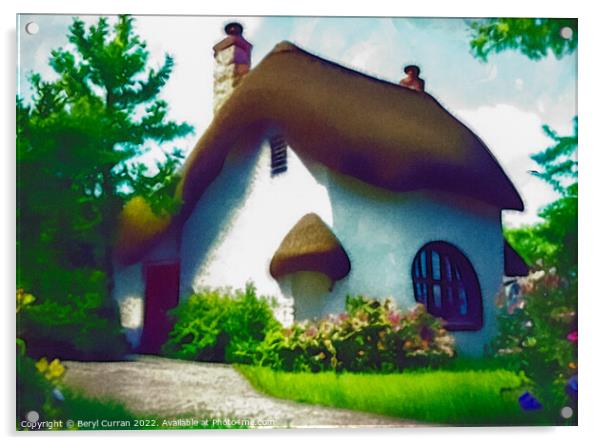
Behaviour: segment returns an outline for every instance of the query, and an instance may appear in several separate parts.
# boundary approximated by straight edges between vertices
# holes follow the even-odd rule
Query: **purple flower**
[[[577,342],[578,340],[578,331],[576,330],[571,332],[567,335],[567,339],[571,342]]]
[[[541,403],[529,392],[527,391],[521,395],[518,400],[519,404],[524,411],[531,411],[538,410],[542,408]]]
[[[565,385],[565,389],[568,395],[574,400],[576,400],[578,395],[578,379],[577,374],[574,374],[568,381],[566,387]]]

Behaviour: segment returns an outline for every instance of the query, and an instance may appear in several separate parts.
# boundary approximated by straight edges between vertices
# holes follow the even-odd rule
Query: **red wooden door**
[[[178,304],[180,268],[178,262],[171,263],[149,264],[144,267],[145,285],[144,322],[140,348],[140,352],[154,354],[159,353],[162,346],[167,339],[169,332],[172,327],[168,317],[167,312]]]

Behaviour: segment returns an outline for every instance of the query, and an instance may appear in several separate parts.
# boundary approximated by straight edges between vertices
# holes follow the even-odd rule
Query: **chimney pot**
[[[420,76],[420,68],[416,65],[408,65],[404,67],[404,73],[408,75],[399,82],[401,86],[421,92],[424,92],[425,82]]]
[[[229,35],[242,35],[243,31],[243,27],[240,23],[236,22],[231,22],[226,25],[224,29],[225,33]]]
[[[232,22],[225,25],[224,31],[227,35],[213,47],[215,61],[214,76],[214,114],[218,110],[231,94],[233,90],[250,70],[252,46],[242,35],[243,31],[243,26],[237,22]]]

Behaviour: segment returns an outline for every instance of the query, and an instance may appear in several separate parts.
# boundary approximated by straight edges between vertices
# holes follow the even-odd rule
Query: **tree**
[[[182,152],[171,149],[165,152],[166,159],[157,165],[158,173],[150,178],[147,168],[138,159],[150,140],[162,145],[192,132],[190,125],[169,120],[167,103],[158,97],[174,67],[173,57],[167,55],[159,68],[149,68],[147,46],[134,31],[132,17],[120,16],[112,27],[105,17],[89,27],[75,17],[67,35],[71,48],[60,48],[51,52],[50,65],[59,78],[46,82],[35,72],[30,78],[34,93],[29,104],[17,97],[18,285],[34,293],[41,303],[81,306],[83,300],[101,316],[107,317],[112,311],[108,304],[112,286],[113,243],[117,217],[125,199],[134,193],[152,196],[157,211],[166,211],[174,204],[163,196],[162,191],[173,188]]]
[[[561,196],[558,200],[550,204],[539,212],[544,222],[530,226],[506,230],[506,236],[519,253],[533,264],[537,260],[543,260],[548,264],[559,266],[566,273],[577,274],[577,161],[576,157],[578,125],[575,116],[573,135],[560,136],[546,124],[542,130],[556,143],[548,148],[531,156],[541,169],[532,173],[552,186]],[[578,19],[536,18],[493,18],[472,21],[469,26],[472,31],[470,45],[473,56],[485,62],[490,54],[510,50],[515,50],[533,60],[538,60],[547,56],[551,51],[558,59],[572,53],[576,50],[578,42]]]
[[[578,200],[577,163],[576,154],[578,143],[578,125],[575,117],[573,135],[560,136],[548,126],[544,126],[544,131],[553,140],[554,144],[530,157],[540,166],[542,171],[533,172],[536,176],[549,183],[560,194],[560,198],[544,207],[540,212],[543,222],[528,226],[506,230],[510,243],[532,264],[539,260],[549,267],[557,267],[562,274],[569,274],[576,278],[577,272],[577,251],[578,231],[577,222]]]
[[[576,50],[578,41],[578,19],[535,18],[493,18],[473,21],[469,24],[472,31],[471,50],[476,58],[486,61],[490,53],[497,53],[507,50],[517,50],[532,60],[538,60],[546,57],[550,51],[558,58],[570,54]]]
[[[492,345],[497,354],[510,355],[520,369],[532,380],[534,393],[542,402],[546,423],[561,423],[576,424],[577,415],[568,420],[559,418],[560,409],[568,405],[577,410],[577,289],[578,285],[577,254],[577,220],[578,198],[577,167],[578,125],[575,117],[572,135],[560,136],[545,124],[542,129],[553,142],[551,146],[532,155],[540,170],[531,173],[550,184],[560,194],[560,198],[544,207],[539,214],[543,221],[534,225],[505,230],[505,235],[513,247],[533,265],[534,273],[519,281],[521,292],[513,295],[498,316],[499,334]],[[516,50],[535,61],[545,57],[551,52],[559,59],[577,49],[577,19],[487,19],[471,23],[473,34],[470,44],[474,56],[486,62],[488,55],[509,49]]]

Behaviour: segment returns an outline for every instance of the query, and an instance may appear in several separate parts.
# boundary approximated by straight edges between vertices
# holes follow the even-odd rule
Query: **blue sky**
[[[504,212],[504,222],[513,225],[536,221],[537,210],[555,197],[550,187],[526,172],[538,168],[528,156],[551,144],[540,128],[547,123],[562,134],[571,133],[572,119],[577,113],[577,55],[571,55],[559,60],[551,56],[536,63],[513,51],[491,56],[488,63],[479,62],[471,56],[469,49],[469,29],[465,19],[423,18],[242,17],[237,17],[245,26],[245,36],[254,46],[252,63],[257,64],[279,41],[289,40],[309,51],[344,65],[386,80],[397,82],[402,76],[402,67],[409,63],[419,64],[426,83],[426,90],[485,141],[517,186],[526,204],[526,212]],[[137,32],[147,41],[151,56],[151,65],[159,65],[167,51],[175,57],[176,67],[163,95],[170,105],[171,117],[191,123],[196,131],[194,135],[177,142],[176,146],[189,150],[212,119],[212,79],[213,63],[211,47],[223,37],[222,26],[233,18],[182,16],[139,16],[136,23]],[[53,75],[47,64],[50,50],[59,46],[70,47],[65,37],[71,16],[46,15],[42,16],[21,16],[18,25],[19,92],[27,97],[29,93],[26,78],[28,71],[38,71],[48,79]],[[39,32],[32,36],[23,31],[25,24],[32,21],[39,25]],[[152,145],[146,158],[150,161],[162,152]],[[97,18],[90,16],[84,19],[91,23]]]

